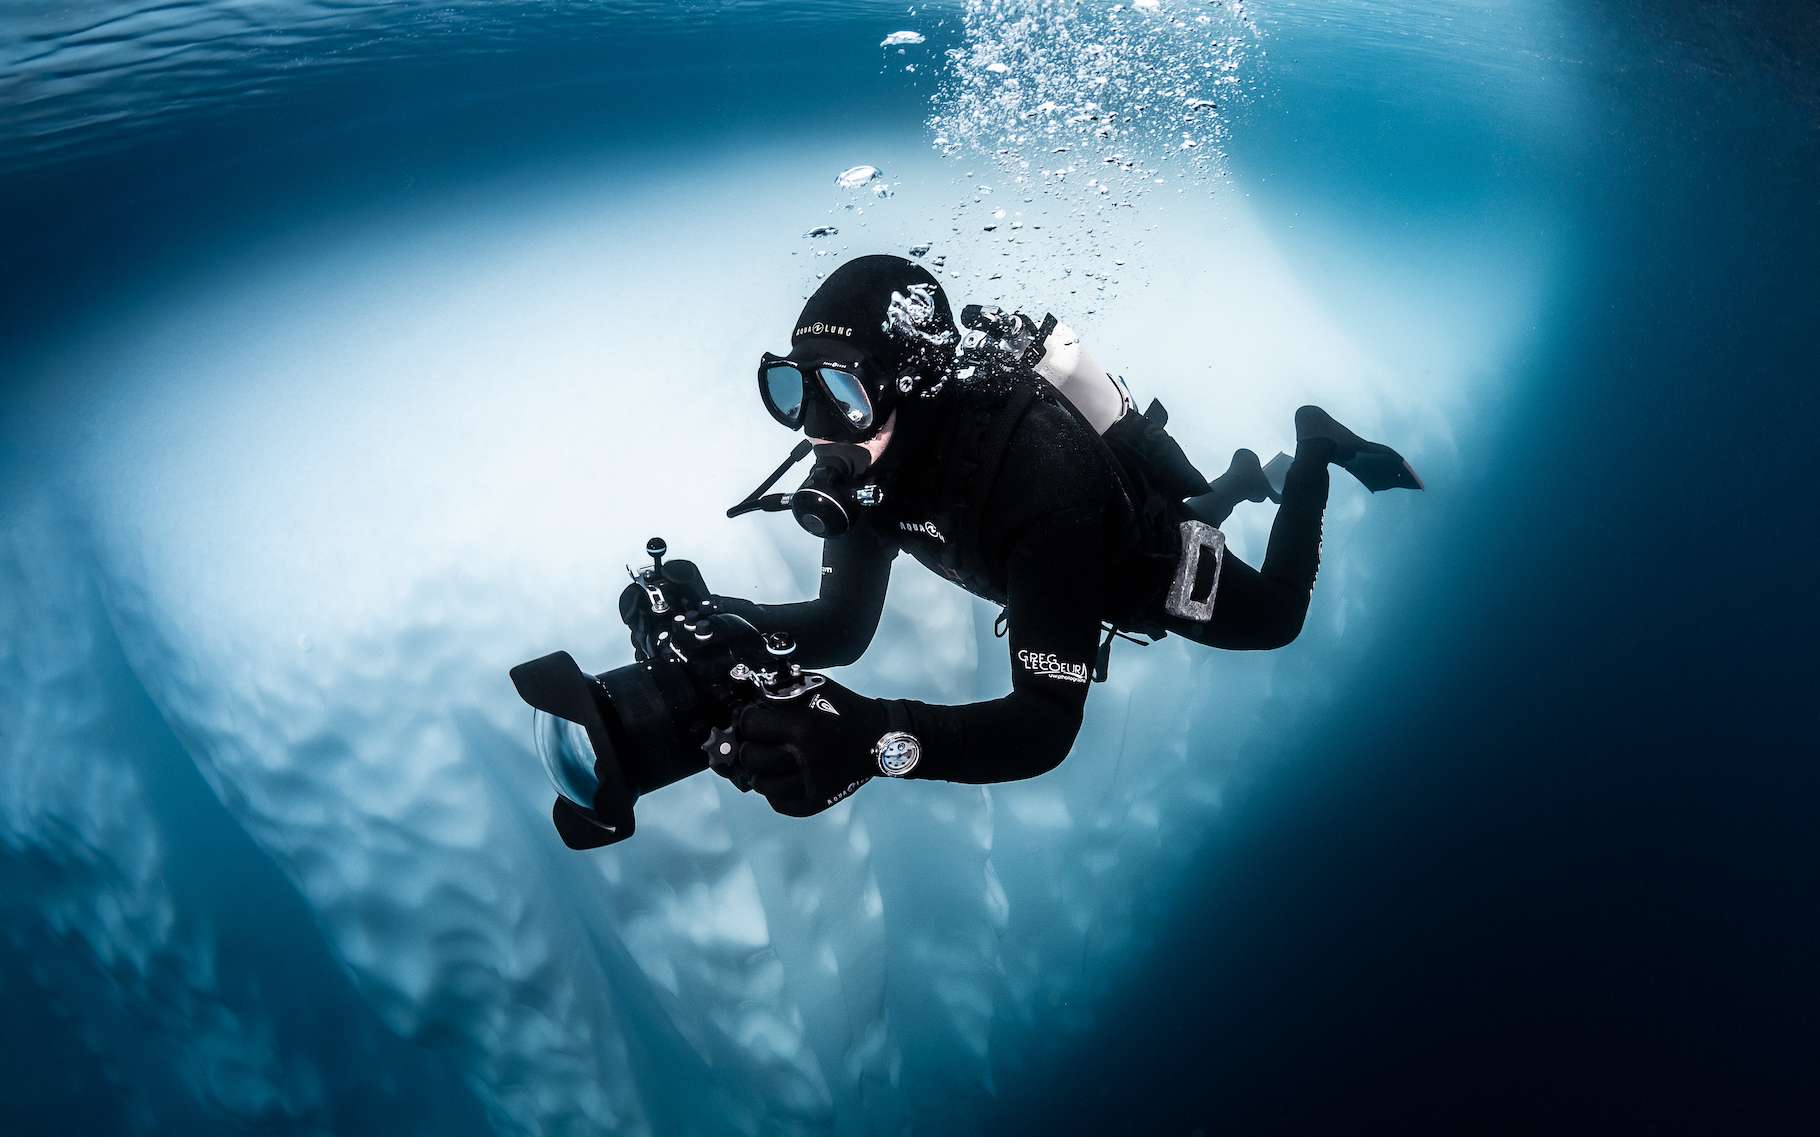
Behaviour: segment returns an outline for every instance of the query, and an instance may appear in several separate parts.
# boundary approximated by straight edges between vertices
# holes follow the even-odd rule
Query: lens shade
[[[616,713],[609,699],[602,695],[603,679],[583,673],[569,653],[560,651],[514,666],[509,674],[520,697],[537,711],[583,726],[587,747],[593,757],[592,775],[598,779],[590,811],[574,804],[571,796],[585,795],[587,768],[570,760],[582,758],[581,744],[554,737],[537,742],[540,758],[558,758],[558,764],[578,776],[570,784],[558,786],[559,802],[552,815],[566,845],[574,849],[595,848],[627,839],[635,832],[634,804],[639,792],[626,782],[613,733],[602,715]],[[634,663],[619,670],[636,672],[640,665]],[[545,742],[560,742],[558,748],[545,749]]]

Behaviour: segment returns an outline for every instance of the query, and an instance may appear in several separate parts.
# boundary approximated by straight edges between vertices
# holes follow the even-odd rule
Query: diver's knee
[[[1254,611],[1241,618],[1230,616],[1222,622],[1217,612],[1211,624],[1196,626],[1184,624],[1172,625],[1169,629],[1189,639],[1230,650],[1251,651],[1271,651],[1286,647],[1297,639],[1303,627],[1306,608],[1269,611]]]
[[[1287,647],[1298,638],[1301,626],[1299,622],[1273,628],[1265,643],[1261,645],[1263,650],[1276,650]]]
[[[1305,596],[1300,602],[1287,604],[1280,612],[1271,629],[1271,638],[1270,649],[1276,649],[1288,646],[1298,638],[1304,626],[1309,606],[1308,600]]]

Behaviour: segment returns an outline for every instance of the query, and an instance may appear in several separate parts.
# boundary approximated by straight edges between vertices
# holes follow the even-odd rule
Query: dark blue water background
[[[1523,357],[1533,381],[1468,459],[1467,484],[1435,520],[1434,541],[1396,553],[1410,621],[1381,667],[1347,691],[1311,742],[1254,772],[1233,824],[1205,843],[1206,890],[1171,898],[1172,946],[1146,980],[1128,988],[1123,1041],[1067,1067],[1099,1088],[1084,1112],[1075,1096],[1027,1086],[1011,1113],[1048,1098],[1041,1125],[1157,1132],[1361,1131],[1797,1131],[1815,1116],[1816,901],[1820,852],[1811,806],[1820,776],[1808,723],[1820,517],[1812,498],[1820,209],[1815,174],[1814,19],[1792,9],[1598,5],[1570,49],[1590,96],[1576,146],[1555,152],[1516,140],[1440,171],[1423,161],[1456,141],[1451,114],[1394,85],[1350,101],[1312,97],[1341,85],[1329,56],[1272,62],[1305,97],[1273,109],[1295,124],[1237,159],[1350,197],[1396,240],[1418,231],[1434,188],[1491,209],[1514,186],[1547,186],[1571,240],[1574,283],[1551,300]]]

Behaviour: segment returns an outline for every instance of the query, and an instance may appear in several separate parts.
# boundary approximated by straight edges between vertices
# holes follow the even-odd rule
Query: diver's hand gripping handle
[[[626,569],[632,581],[622,592],[619,603],[620,616],[630,631],[635,656],[641,661],[651,659],[656,649],[656,638],[675,615],[699,607],[710,598],[710,594],[698,566],[687,560],[664,561],[668,546],[661,537],[653,537],[647,542],[646,551],[653,563],[638,570]]]
[[[731,678],[751,683],[763,700],[786,701],[796,699],[826,682],[825,677],[813,672],[805,672],[791,662],[796,646],[794,639],[785,633],[762,633],[764,658],[736,663],[730,674]],[[751,775],[739,760],[737,731],[731,725],[711,728],[702,746],[711,769],[725,777],[742,792],[749,792],[753,787]]]

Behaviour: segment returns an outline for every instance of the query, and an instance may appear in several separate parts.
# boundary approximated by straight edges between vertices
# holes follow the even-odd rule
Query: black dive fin
[[[1298,439],[1326,439],[1334,444],[1333,463],[1345,469],[1370,491],[1375,492],[1396,488],[1423,490],[1424,484],[1406,460],[1390,447],[1361,438],[1319,407],[1303,406],[1296,411],[1295,420]]]
[[[1252,450],[1242,448],[1235,451],[1227,471],[1211,481],[1207,492],[1187,499],[1183,504],[1190,516],[1218,529],[1241,501],[1260,502],[1267,500],[1280,500],[1280,490],[1273,487],[1256,454]]]
[[[1293,460],[1289,454],[1279,451],[1273,459],[1263,465],[1262,470],[1264,477],[1270,488],[1270,501],[1280,502],[1285,489],[1287,473]]]

